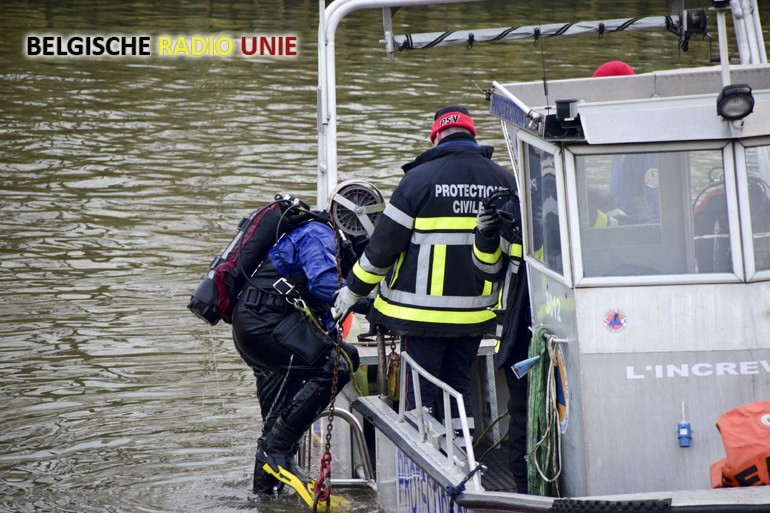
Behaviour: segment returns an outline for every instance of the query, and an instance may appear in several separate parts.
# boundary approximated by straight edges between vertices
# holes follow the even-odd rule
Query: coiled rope
[[[556,337],[547,329],[541,326],[534,330],[529,350],[529,357],[541,356],[528,373],[528,411],[527,434],[528,493],[535,495],[557,497],[560,495],[558,480],[561,470],[561,460],[560,433],[556,391],[555,367],[557,362],[555,344]]]

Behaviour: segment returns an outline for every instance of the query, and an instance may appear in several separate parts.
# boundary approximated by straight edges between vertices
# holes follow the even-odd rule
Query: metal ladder
[[[333,416],[346,422],[349,428],[349,439],[348,443],[350,460],[334,467],[336,469],[342,468],[350,471],[350,475],[346,477],[336,477],[332,474],[332,486],[339,486],[345,488],[368,488],[376,492],[376,484],[374,471],[364,437],[362,426],[356,417],[350,412],[339,407],[335,407]],[[313,464],[318,463],[317,452],[312,450],[315,440],[319,433],[315,432],[315,427],[319,421],[323,421],[329,417],[330,413],[328,409],[323,411],[303,437],[298,456],[299,465],[313,478],[318,469],[313,470]],[[321,441],[320,445],[321,455],[325,450],[325,428],[322,427],[320,434]]]

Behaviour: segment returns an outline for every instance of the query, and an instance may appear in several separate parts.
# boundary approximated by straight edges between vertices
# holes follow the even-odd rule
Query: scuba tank
[[[187,307],[192,313],[212,326],[222,320],[231,324],[231,313],[238,296],[246,282],[266,256],[268,252],[284,233],[312,219],[312,214],[305,203],[290,195],[276,194],[274,202],[259,208],[241,220],[238,225],[236,234],[223,252],[211,261],[208,274],[202,276],[200,282],[192,294]]]

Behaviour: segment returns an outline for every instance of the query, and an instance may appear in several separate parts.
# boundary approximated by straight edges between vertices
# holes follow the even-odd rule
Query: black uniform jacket
[[[495,314],[491,309],[498,301],[498,283],[478,277],[474,271],[472,256],[476,218],[481,201],[500,188],[516,189],[513,174],[491,160],[493,148],[478,145],[472,136],[464,134],[452,134],[435,147],[421,154],[415,161],[403,166],[406,173],[397,187],[378,222],[363,255],[348,276],[348,285],[353,292],[364,296],[380,283],[371,320],[395,333],[428,336],[458,336],[481,335],[495,330]]]

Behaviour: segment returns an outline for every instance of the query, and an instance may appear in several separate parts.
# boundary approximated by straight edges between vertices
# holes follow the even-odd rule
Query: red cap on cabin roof
[[[593,77],[603,77],[627,75],[633,75],[636,73],[626,62],[614,60],[616,61],[610,61],[603,64],[594,72]]]
[[[456,105],[442,108],[436,112],[430,136],[430,141],[433,142],[438,132],[444,129],[455,126],[468,129],[475,138],[476,134],[473,120],[466,108]]]

